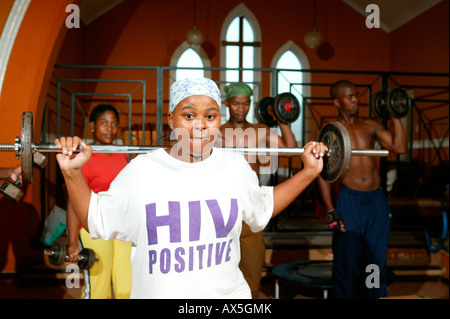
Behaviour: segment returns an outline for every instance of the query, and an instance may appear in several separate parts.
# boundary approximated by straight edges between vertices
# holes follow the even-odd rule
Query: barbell
[[[324,159],[324,167],[321,173],[322,178],[329,183],[335,182],[343,178],[347,173],[352,156],[372,156],[385,157],[389,154],[388,150],[380,149],[367,149],[369,150],[352,149],[349,135],[344,125],[339,122],[329,122],[323,126],[320,131],[318,141],[323,143],[328,147],[328,151]],[[60,152],[56,145],[52,144],[44,144],[38,145],[33,142],[33,116],[31,112],[24,112],[22,116],[21,138],[16,137],[14,144],[0,144],[0,152],[15,152],[17,158],[21,158],[22,177],[24,184],[28,184],[32,183],[33,177],[33,155],[37,153],[54,152]],[[127,145],[91,145],[93,153],[145,153],[162,148],[167,148],[170,146],[149,146]],[[286,155],[300,155],[304,153],[305,148],[259,148],[239,147],[233,148],[223,147],[222,150],[251,154]]]

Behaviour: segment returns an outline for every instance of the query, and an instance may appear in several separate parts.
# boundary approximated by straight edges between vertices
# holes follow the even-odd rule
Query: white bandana
[[[221,98],[220,91],[217,86],[215,82],[210,79],[206,78],[187,78],[174,82],[170,89],[170,93],[169,110],[172,113],[175,108],[178,104],[180,102],[186,98],[195,95],[202,95],[207,96],[215,100],[220,110],[221,104]]]

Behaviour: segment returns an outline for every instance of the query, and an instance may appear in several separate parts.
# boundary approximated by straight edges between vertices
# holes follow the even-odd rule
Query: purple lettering
[[[179,255],[184,255],[185,253],[185,251],[183,247],[178,247],[175,251],[175,258],[178,262],[180,264],[176,264],[175,267],[174,266],[176,272],[183,272],[185,268],[185,264],[184,259]]]
[[[220,243],[216,243],[216,265],[219,265],[221,263],[224,250],[226,243],[227,242],[224,242]]]
[[[189,241],[198,241],[200,237],[201,223],[201,214],[200,201],[191,201],[193,202],[189,202]]]
[[[149,250],[149,273],[152,274],[153,272],[153,266],[156,262],[157,255],[156,251],[153,250]]]
[[[170,270],[170,263],[171,261],[170,250],[166,248],[165,248],[161,250],[160,257],[160,263],[161,273],[165,274],[169,272]]]
[[[227,253],[225,258],[225,262],[226,262],[230,261],[231,257],[230,255],[231,251],[231,244],[233,240],[234,239],[230,239],[228,243]]]
[[[197,249],[199,253],[199,269],[203,269],[203,252],[206,247],[206,245],[200,245],[196,247],[198,248]]]
[[[223,215],[219,206],[217,200],[206,200],[209,209],[212,216],[215,228],[217,238],[222,238],[227,237],[228,234],[234,226],[238,216],[238,210],[237,199],[231,199],[231,206],[230,213],[227,224],[225,226]]]
[[[194,262],[194,247],[190,246],[192,247],[189,247],[189,271],[192,271],[193,270]]]
[[[160,251],[156,250],[149,250],[149,273],[152,274],[159,271],[162,274],[167,274],[171,272],[181,273],[187,271],[195,271],[204,269],[205,267],[210,268],[212,266],[212,260],[215,260],[214,267],[230,261],[232,257],[232,246],[233,238],[215,243],[203,244],[195,246],[171,248],[162,248]]]
[[[212,255],[213,245],[212,243],[208,245],[208,256],[207,267],[211,267]]]
[[[172,243],[181,241],[181,232],[180,209],[180,202],[168,202],[169,210],[169,215],[160,216],[156,216],[156,204],[154,203],[146,205],[146,218],[148,237],[148,245],[158,244],[157,227],[162,226],[169,226],[170,236],[170,242]]]

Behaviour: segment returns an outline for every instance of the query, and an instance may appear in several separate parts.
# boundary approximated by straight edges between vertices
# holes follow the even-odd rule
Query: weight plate
[[[277,123],[275,117],[273,113],[274,98],[270,97],[265,97],[259,102],[255,110],[255,115],[258,121],[259,122],[271,127],[275,126]]]
[[[318,141],[324,143],[328,148],[328,152],[323,158],[324,162],[324,166],[321,173],[322,178],[329,183],[333,183],[342,179],[347,173],[351,159],[351,144],[349,135],[344,125],[339,122],[329,122],[323,126],[319,134]]]
[[[386,103],[387,99],[387,95],[386,91],[382,90],[375,93],[372,98],[372,106],[373,110],[377,117],[381,120],[388,120],[390,117],[387,107]]]
[[[22,114],[21,139],[20,143],[21,147],[20,153],[21,161],[22,179],[24,184],[31,184],[33,180],[33,156],[32,152],[33,134],[33,116],[32,112],[27,111]]]
[[[49,256],[49,260],[50,264],[55,265],[61,265],[64,263],[66,256],[66,251],[65,247],[59,244],[60,243],[55,243],[52,247],[52,249],[51,249],[53,253],[54,254]]]
[[[18,202],[23,196],[23,192],[20,187],[17,187],[21,180],[17,179],[16,182],[12,183],[7,180],[4,180],[0,185],[0,193],[10,199]]]
[[[410,99],[406,91],[399,87],[398,87],[389,91],[387,95],[387,109],[391,116],[395,118],[401,118],[405,117],[408,113],[410,109]]]
[[[293,123],[297,120],[300,115],[300,106],[297,98],[293,94],[286,92],[287,93],[282,93],[276,96],[274,100],[274,113],[277,120],[285,124]]]
[[[79,258],[78,265],[81,269],[85,269],[89,270],[94,264],[96,260],[96,258],[94,250],[86,248],[82,250],[81,251],[79,255],[81,257]]]

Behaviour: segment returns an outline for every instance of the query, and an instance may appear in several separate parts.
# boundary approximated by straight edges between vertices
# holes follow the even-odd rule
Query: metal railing
[[[77,106],[87,125],[87,117],[78,99],[80,97],[115,97],[124,98],[124,102],[121,112],[128,105],[128,131],[132,129],[132,107],[134,95],[139,94],[138,102],[142,104],[142,138],[145,143],[147,100],[148,96],[154,97],[156,108],[156,140],[161,141],[163,137],[164,95],[167,90],[167,80],[174,81],[173,72],[179,69],[190,70],[199,70],[215,72],[210,78],[221,78],[215,82],[221,84],[227,83],[223,78],[225,71],[252,71],[259,75],[255,76],[256,80],[251,82],[256,89],[254,100],[259,101],[262,96],[263,87],[269,87],[270,96],[275,96],[278,91],[278,74],[285,72],[297,72],[315,74],[327,74],[331,78],[344,77],[352,81],[352,77],[360,78],[365,77],[366,83],[359,83],[359,80],[353,81],[357,87],[365,88],[360,96],[368,102],[360,104],[368,107],[367,116],[372,117],[372,94],[379,90],[388,90],[390,84],[409,90],[422,90],[435,91],[427,96],[413,97],[411,109],[408,116],[409,126],[409,153],[406,159],[398,157],[396,161],[411,162],[417,149],[414,145],[414,128],[418,125],[430,142],[434,153],[423,173],[422,180],[426,178],[428,172],[437,159],[442,163],[448,162],[448,153],[446,158],[441,156],[441,149],[448,146],[448,128],[446,133],[438,133],[443,130],[437,126],[448,124],[449,86],[449,73],[443,73],[391,72],[355,70],[277,69],[269,68],[228,68],[216,67],[194,68],[181,68],[169,66],[81,65],[56,65],[55,70],[72,69],[104,71],[118,71],[121,76],[124,71],[152,71],[141,78],[107,78],[103,76],[96,78],[59,78],[55,76],[56,80],[57,94],[56,111],[57,115],[56,136],[60,136],[61,118],[61,106],[64,99],[61,94],[63,89],[70,95],[70,108],[71,134],[73,134],[75,125],[74,114]],[[305,88],[330,87],[334,81],[318,82],[290,82],[290,91],[302,96],[302,110],[301,114],[302,128],[300,134],[302,143],[307,139],[316,137],[320,128],[324,123],[326,115],[321,114],[320,101],[331,104],[329,96],[319,96],[315,94],[305,95]],[[88,92],[69,89],[65,84],[70,83],[138,84],[128,92]],[[437,108],[443,108],[438,119],[429,119],[421,113]],[[418,106],[426,103],[434,103],[434,105],[423,109]],[[436,85],[428,85],[429,78],[440,83]],[[308,120],[314,123],[312,128],[306,124]],[[418,195],[420,184],[413,197]],[[388,164],[382,162],[382,169]],[[149,79],[155,84],[149,85]],[[439,94],[439,99],[433,96]],[[130,143],[131,133],[128,138]]]

